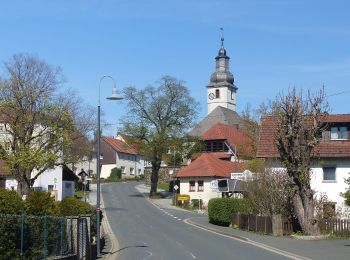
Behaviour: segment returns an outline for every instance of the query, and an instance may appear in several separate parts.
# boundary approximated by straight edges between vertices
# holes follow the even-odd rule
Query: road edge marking
[[[183,222],[194,227],[204,230],[208,232],[214,233],[218,235],[233,239],[241,242],[255,246],[274,253],[291,259],[302,260],[311,260],[311,258],[309,258],[302,256],[286,251],[277,248],[258,242],[252,240],[248,238],[240,237],[236,237],[228,234],[224,234],[214,230],[206,228],[198,224],[191,222],[190,218],[186,218],[188,219],[183,220]]]

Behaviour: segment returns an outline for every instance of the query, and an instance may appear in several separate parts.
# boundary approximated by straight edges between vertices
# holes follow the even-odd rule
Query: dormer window
[[[331,127],[331,140],[346,140],[348,139],[347,128],[348,127]]]

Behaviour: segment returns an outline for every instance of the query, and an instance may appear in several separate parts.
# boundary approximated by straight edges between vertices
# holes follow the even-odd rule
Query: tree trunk
[[[18,184],[17,188],[17,192],[19,195],[19,196],[23,197],[23,195],[28,196],[30,193],[32,189],[33,184],[31,181],[30,176],[31,178],[31,174],[30,172],[28,173],[23,174],[22,178],[18,179],[17,180]]]
[[[161,161],[159,160],[155,160],[151,162],[152,166],[151,181],[151,183],[150,196],[155,195],[157,193],[157,189],[158,179],[159,172]]]
[[[295,192],[293,196],[293,203],[295,214],[298,220],[304,234],[318,236],[316,235],[320,235],[320,232],[317,220],[315,219],[314,212],[314,202],[313,195],[312,191],[310,187],[298,187],[296,184],[295,188]]]

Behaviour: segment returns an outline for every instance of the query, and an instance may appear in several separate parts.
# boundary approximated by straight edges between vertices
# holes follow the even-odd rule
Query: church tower
[[[229,58],[226,54],[226,51],[224,47],[224,39],[222,36],[221,41],[221,47],[216,58],[216,67],[215,72],[211,75],[210,82],[207,86],[207,93],[208,115],[216,108],[220,106],[236,112],[236,93],[238,88],[234,84],[234,78],[232,74],[229,70]]]

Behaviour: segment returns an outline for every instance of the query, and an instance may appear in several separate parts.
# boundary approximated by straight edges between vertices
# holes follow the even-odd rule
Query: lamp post
[[[113,84],[112,95],[106,98],[109,100],[119,100],[123,99],[123,98],[117,95],[116,86],[114,79],[110,76],[106,75],[100,78],[99,86],[98,99],[98,116],[97,121],[98,119],[97,140],[97,165],[96,169],[97,189],[97,193],[96,214],[96,228],[97,234],[96,243],[97,251],[97,255],[100,256],[100,139],[101,135],[100,130],[100,99],[101,83],[104,79],[108,78],[112,80]]]
[[[175,176],[176,160],[176,151],[175,146],[174,148],[173,146],[169,148],[168,154],[171,154],[172,151],[173,159],[173,171],[171,175],[173,176],[172,179],[173,184],[172,186],[173,204],[176,205],[176,203],[174,195],[175,187],[174,189],[175,183]]]

